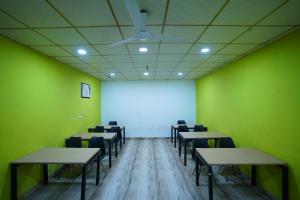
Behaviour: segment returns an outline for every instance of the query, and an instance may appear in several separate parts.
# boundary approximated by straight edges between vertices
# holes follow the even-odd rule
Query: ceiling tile
[[[193,44],[161,44],[160,46],[159,53],[164,54],[185,54],[192,45]]]
[[[192,43],[196,41],[196,40],[200,35],[203,31],[205,27],[206,26],[166,26],[164,32],[164,34],[169,35],[180,37],[182,37],[183,38],[185,42],[190,42]],[[162,41],[164,42],[162,43],[168,43],[166,42]]]
[[[299,25],[300,23],[300,14],[299,10],[300,6],[300,1],[298,0],[290,0],[285,2],[287,2],[287,3],[266,18],[261,22],[260,21],[259,25]]]
[[[77,0],[66,1],[56,0],[51,0],[51,2],[71,23],[76,26],[98,26],[111,25],[115,25],[115,22],[110,10],[109,5],[108,7],[107,1],[101,0],[103,1],[95,0],[85,0],[87,1]]]
[[[156,44],[128,44],[128,47],[131,54],[145,54],[145,53],[138,52],[140,51],[138,49],[141,47],[145,47],[149,50],[148,51],[146,54],[156,54],[158,51],[158,46],[160,45]]]
[[[129,26],[121,27],[121,30],[123,34],[124,38],[125,39],[129,38],[135,35],[137,32],[133,26],[127,27]],[[160,34],[162,29],[162,27],[160,26],[148,26],[147,28],[150,33],[155,34]],[[158,43],[158,41],[147,40],[145,41],[135,40],[128,43]],[[117,41],[116,39],[115,43]]]
[[[36,31],[37,31],[43,35],[48,38],[52,41],[59,45],[78,45],[87,44],[87,41],[82,37],[81,37],[79,33],[78,34],[74,28],[59,28],[57,29],[36,29]]]
[[[262,43],[266,42],[274,37],[278,36],[278,35],[287,31],[292,27],[281,26],[271,27],[259,27],[255,26],[249,31],[248,31],[236,40],[233,42],[238,43]]]
[[[88,63],[97,63],[106,62],[106,61],[103,56],[79,56],[80,58],[81,59]]]
[[[156,66],[156,62],[150,61],[146,62],[135,62],[134,65],[136,68],[144,68],[145,70],[146,66],[152,67],[151,68]]]
[[[125,46],[125,45],[112,46],[106,45],[95,45],[95,48],[99,51],[104,55],[109,55],[124,54],[128,54],[128,52]]]
[[[96,68],[101,69],[106,68],[110,68],[108,69],[112,68],[112,67],[111,63],[102,62],[100,63],[91,63],[90,65]]]
[[[166,2],[165,0],[137,0],[138,5],[140,10],[144,9],[148,11],[148,14],[145,19],[145,25],[149,25],[153,24],[154,25],[163,23],[164,14]],[[116,0],[112,0],[111,3],[120,25],[133,25],[133,24],[129,15],[126,7],[124,3],[124,1]]]
[[[87,64],[83,63],[74,63],[69,65],[71,66],[78,69],[90,68],[91,67]]]
[[[44,54],[50,56],[70,56],[72,55],[63,49],[57,46],[32,46],[31,48]]]
[[[209,23],[212,19],[214,17],[225,2],[225,0],[216,0],[212,1],[202,0],[171,0],[170,3],[169,7],[167,20],[167,24],[175,24],[196,25],[209,24]]]
[[[21,23],[7,15],[0,10],[0,28],[24,28],[27,26],[25,26]]]
[[[53,43],[52,43],[37,33],[29,29],[0,29],[0,33],[6,36],[23,44],[28,45],[53,45]]]
[[[188,62],[196,62],[196,61],[200,63],[201,62],[203,62],[208,59],[211,55],[207,54],[206,55],[200,54],[189,54],[185,56],[183,60],[183,61]]]
[[[84,62],[80,60],[80,59],[76,57],[69,56],[67,57],[54,57],[55,59],[60,61],[64,63],[72,64],[77,63],[82,63]]]
[[[158,68],[173,68],[177,66],[178,62],[158,62],[157,65]]]
[[[258,46],[257,44],[230,44],[227,46],[219,52],[217,53],[222,54],[244,54],[248,51]]]
[[[237,26],[212,26],[208,28],[208,29],[198,41],[198,43],[228,43],[230,42],[238,36],[249,27]]]
[[[198,67],[207,68],[212,68],[219,67],[225,64],[224,62],[219,63],[221,62],[205,62],[207,63],[203,63],[199,65],[198,66]]]
[[[79,30],[87,39],[90,43],[95,44],[109,44],[122,40],[122,38],[117,27],[93,27],[89,28],[79,28]]]
[[[157,56],[155,55],[132,55],[132,58],[134,62],[145,62],[143,61],[148,62],[153,62],[153,61],[155,62]]]
[[[5,10],[6,12],[20,20],[27,25],[31,27],[68,27],[70,26],[46,1],[34,0],[1,0],[1,9]]]
[[[170,55],[163,54],[159,54],[158,58],[158,62],[175,62],[180,61],[183,57],[185,55],[181,54],[168,54]]]
[[[118,62],[116,63],[111,63],[111,65],[117,68],[134,68],[134,64],[130,62],[124,63],[126,62]]]
[[[106,55],[108,56],[104,56],[108,61],[113,62],[131,62],[131,60],[129,56],[127,55]]]
[[[60,46],[64,49],[71,53],[72,55],[76,56],[80,55],[76,52],[80,49],[83,49],[87,51],[87,56],[94,55],[99,55],[99,53],[90,45],[73,45],[69,46]]]
[[[282,3],[282,0],[254,0],[248,1],[234,0],[230,0],[229,2],[223,10],[214,21],[212,25],[252,25],[259,21],[261,19]]]
[[[201,53],[201,49],[204,48],[208,48],[210,49],[209,54],[213,54],[217,52],[220,49],[226,45],[224,44],[195,44],[192,48],[189,53],[192,54],[204,54],[202,53]]]
[[[222,62],[220,63],[228,62],[235,57],[239,55],[214,55],[210,57],[207,61],[208,62]]]
[[[190,69],[195,67],[199,65],[199,62],[181,62],[178,64],[178,68],[185,69]]]

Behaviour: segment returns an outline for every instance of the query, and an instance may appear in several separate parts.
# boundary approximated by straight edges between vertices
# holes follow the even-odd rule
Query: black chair
[[[112,128],[111,126],[110,132],[115,133],[117,133],[117,141],[119,141],[120,145],[120,149],[122,149],[122,131],[120,127],[118,126],[113,126]]]
[[[109,121],[109,125],[113,126],[118,125],[117,121]]]
[[[194,127],[194,131],[197,132],[206,132],[207,131],[207,127],[206,127],[202,125],[195,125]]]
[[[185,120],[179,120],[178,119],[177,124],[186,124]]]
[[[71,137],[67,139],[66,138],[65,145],[68,149],[69,148],[82,148],[82,144],[81,137]]]
[[[179,125],[178,128],[178,133],[181,132],[189,132],[189,130],[187,126],[188,125]]]
[[[195,159],[195,153],[196,155],[195,151],[196,153],[195,149],[198,148],[209,148],[208,141],[207,139],[195,139],[193,142],[192,154],[192,158]],[[195,166],[193,173],[194,175],[196,168]],[[201,165],[199,165],[200,167],[200,169],[199,169],[201,173]]]
[[[226,137],[228,138],[220,138],[219,141],[218,147],[221,148],[236,148],[236,147],[231,137]]]
[[[97,126],[95,127],[93,132],[100,133],[104,133],[105,132],[104,127],[105,126]]]
[[[101,153],[100,156],[100,164],[103,166],[102,162],[101,162],[104,158],[106,156],[106,152],[105,141],[103,137],[92,137],[89,142],[88,147],[89,148],[100,148]],[[92,164],[91,167],[92,169]],[[104,166],[103,168],[105,169]]]
[[[89,133],[94,132],[94,128],[88,128],[88,131]]]

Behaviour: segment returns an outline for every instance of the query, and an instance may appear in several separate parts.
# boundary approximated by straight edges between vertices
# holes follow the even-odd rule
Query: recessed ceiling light
[[[208,48],[202,48],[201,51],[201,53],[207,53],[211,50]]]
[[[83,49],[79,49],[77,50],[78,54],[83,55],[87,54],[87,51]]]
[[[148,48],[144,47],[140,47],[139,50],[140,52],[144,53],[148,51]]]
[[[110,73],[110,76],[115,76],[115,73]]]
[[[184,74],[182,72],[178,72],[177,74],[178,76],[182,76]]]
[[[146,38],[141,38],[143,39],[139,39],[142,41],[146,41]]]
[[[144,75],[147,76],[149,75],[149,72],[144,72]]]

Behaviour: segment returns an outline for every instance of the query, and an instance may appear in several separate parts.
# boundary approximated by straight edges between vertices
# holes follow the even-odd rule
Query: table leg
[[[196,175],[195,174],[196,177],[196,185],[199,186],[199,159],[196,155],[195,160],[195,165],[196,169],[195,167]]]
[[[284,200],[288,200],[289,197],[288,192],[288,167],[286,166],[281,166],[282,172],[282,199]]]
[[[217,148],[217,139],[215,137],[214,142],[215,148]]]
[[[10,168],[11,166],[11,200],[17,200],[17,189],[18,191],[17,184],[17,169],[18,165],[15,164],[11,164]]]
[[[181,138],[179,135],[178,140],[178,147],[179,157],[181,157],[181,149],[182,147]]]
[[[96,179],[96,185],[99,185],[100,173],[100,156],[101,155],[97,156],[97,164]]]
[[[177,138],[177,129],[174,129],[174,146],[176,149],[176,144],[177,140],[176,142]]]
[[[213,174],[212,171],[212,167],[210,166],[208,166],[209,170],[208,178],[209,180],[208,179],[209,183],[208,191],[209,193],[209,200],[213,200],[213,185],[212,178]]]
[[[123,127],[123,142],[125,145],[125,127]]]
[[[253,165],[251,167],[251,182],[252,186],[256,186],[256,167],[257,166]]]
[[[171,141],[173,144],[173,126],[171,126]]]
[[[117,145],[117,138],[115,138],[115,158],[119,157],[118,156]]]
[[[184,139],[184,164],[186,167],[187,163],[187,141],[188,140]]]
[[[43,164],[43,183],[44,185],[48,184],[48,164]]]
[[[109,147],[108,151],[109,155],[109,168],[111,168],[111,155],[112,143],[110,139],[109,143]]]
[[[81,190],[81,200],[85,200],[85,196],[86,182],[86,164],[82,166],[82,175]]]

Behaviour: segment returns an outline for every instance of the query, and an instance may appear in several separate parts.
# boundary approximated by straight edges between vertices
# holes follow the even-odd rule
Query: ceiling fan
[[[150,33],[145,25],[143,17],[147,16],[147,11],[145,10],[140,10],[136,1],[137,0],[124,0],[127,9],[131,19],[137,32],[132,36],[123,40],[114,43],[109,46],[116,46],[121,44],[125,44],[132,41],[136,40],[147,41],[145,40],[160,41],[182,42],[184,42],[183,38],[175,36],[159,34],[154,34]]]

